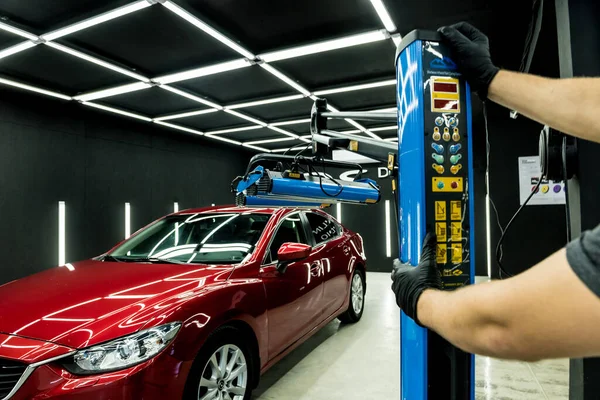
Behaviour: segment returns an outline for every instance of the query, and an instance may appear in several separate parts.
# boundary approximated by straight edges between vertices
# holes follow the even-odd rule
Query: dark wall
[[[56,265],[58,257],[58,201],[66,201],[66,262],[89,258],[105,251],[124,238],[124,202],[130,202],[132,232],[161,216],[173,211],[173,202],[178,201],[180,209],[234,202],[229,188],[231,180],[244,171],[251,154],[231,146],[223,146],[209,140],[100,112],[72,103],[67,103],[4,89],[0,94],[0,213],[0,241],[3,255],[0,265],[0,284]]]
[[[497,208],[500,222],[504,227],[519,207],[518,157],[538,155],[538,140],[542,125],[520,115],[516,120],[510,118],[508,109],[488,102],[490,141],[490,194]],[[503,263],[506,271],[513,274],[521,272],[527,269],[562,247],[566,241],[566,219],[564,206],[544,206],[526,206],[505,236]],[[530,72],[549,77],[559,77],[558,48],[556,30],[556,19],[553,4],[549,3],[545,6],[542,29]],[[492,55],[501,55],[494,60],[507,69],[518,70],[525,40],[525,31],[519,41],[492,43]],[[492,208],[491,215],[492,270],[494,276],[498,276],[498,268],[495,258],[496,245],[501,235]],[[514,46],[511,53],[505,48],[508,44]],[[499,52],[494,51],[494,44],[501,48]]]

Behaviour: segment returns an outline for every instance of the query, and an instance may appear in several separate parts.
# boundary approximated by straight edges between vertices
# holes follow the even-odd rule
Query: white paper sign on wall
[[[539,156],[531,156],[527,157],[518,157],[519,182],[520,204],[522,205],[535,187],[539,181],[541,174]],[[565,187],[563,182],[559,182],[543,180],[541,185],[537,193],[535,193],[527,205],[561,205],[566,203],[565,196]]]

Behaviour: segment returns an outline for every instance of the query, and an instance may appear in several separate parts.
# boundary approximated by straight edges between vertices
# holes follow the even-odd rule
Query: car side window
[[[265,264],[268,264],[277,261],[277,253],[282,244],[289,242],[308,244],[308,243],[299,213],[288,216],[284,219],[279,226],[274,236],[265,260]]]
[[[313,213],[307,213],[306,215],[311,229],[317,245],[321,244],[337,237],[340,235],[341,229],[336,223],[336,222],[319,214]]]

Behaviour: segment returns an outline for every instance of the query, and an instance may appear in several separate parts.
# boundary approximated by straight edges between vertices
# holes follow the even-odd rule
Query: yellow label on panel
[[[444,201],[436,201],[435,204],[435,216],[436,221],[445,221],[447,217],[446,208],[446,202]]]
[[[461,222],[452,222],[451,225],[451,241],[457,242],[461,242],[462,240],[462,226]]]
[[[454,264],[460,264],[464,261],[462,255],[463,251],[462,244],[452,244],[450,250],[451,248],[451,262]]]
[[[442,265],[447,263],[448,262],[447,255],[447,245],[445,244],[438,244],[437,247],[437,254],[436,252],[437,258],[437,263]]]
[[[451,216],[451,220],[455,221],[459,221],[462,220],[462,205],[461,201],[451,201],[451,213],[450,211]]]
[[[459,100],[460,98],[458,93],[441,93],[436,92],[432,93],[432,99],[437,99],[441,98],[451,100]]]
[[[438,242],[446,242],[447,240],[447,224],[444,222],[436,222],[436,234]]]
[[[432,179],[432,192],[454,192],[463,193],[463,178],[457,177],[437,177]]]

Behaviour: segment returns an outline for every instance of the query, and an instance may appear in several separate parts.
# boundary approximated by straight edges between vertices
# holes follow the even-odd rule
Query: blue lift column
[[[426,232],[433,231],[437,234],[437,260],[442,272],[444,290],[452,290],[474,283],[473,197],[472,172],[471,102],[469,86],[458,71],[438,33],[426,31],[413,31],[402,40],[396,53],[399,151],[399,175],[400,257],[402,261],[417,266]],[[407,400],[474,399],[474,357],[454,347],[434,332],[420,327],[402,312],[401,319],[401,398]]]

